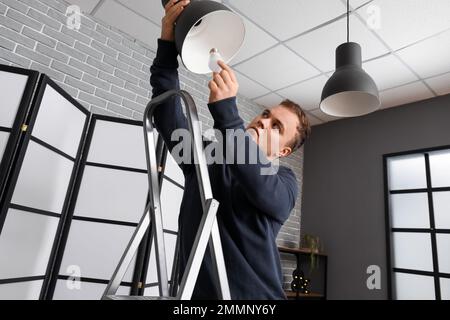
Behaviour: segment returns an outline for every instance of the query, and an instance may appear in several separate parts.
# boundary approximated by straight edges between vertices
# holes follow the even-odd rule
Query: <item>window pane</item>
[[[10,134],[7,132],[0,131],[0,164],[2,161],[3,155],[9,138]]]
[[[450,273],[450,234],[437,234],[436,236],[437,240],[438,262],[439,260],[439,271],[443,273]]]
[[[435,225],[437,229],[450,229],[450,192],[433,192],[433,205],[434,209]]]
[[[440,278],[441,295],[441,299],[444,300],[450,300],[450,279],[448,278]]]
[[[48,84],[45,90],[32,133],[32,135],[38,138],[69,155],[75,158],[76,156],[82,133],[87,116],[57,91]]]
[[[73,162],[54,152],[32,141],[30,141],[17,182],[12,199],[12,203],[57,213],[61,213],[68,188],[73,167]]]
[[[58,218],[52,217],[11,209],[7,213],[5,223],[0,238],[0,279],[35,276],[40,276],[45,275],[59,220]]]
[[[450,150],[446,150],[442,151],[438,151],[430,153],[430,161],[431,177],[432,187],[450,187]]]
[[[2,100],[0,110],[0,126],[11,128],[13,125],[25,88],[28,79],[28,75],[17,74],[9,72],[4,71],[0,71],[0,95]]]
[[[147,174],[143,173],[89,166],[86,166],[84,171],[79,194],[76,204],[74,214],[78,216],[82,216],[105,219],[138,223],[144,213],[148,192],[148,181]]]
[[[395,293],[396,299],[401,300],[435,300],[435,292],[434,281],[433,277],[417,275],[413,274],[399,273],[394,273],[395,285]]]
[[[4,284],[0,284],[0,300],[38,300],[42,286],[44,280],[38,280],[36,281],[31,281],[14,283]]]
[[[394,261],[393,266],[396,268],[400,268],[416,270],[431,271],[433,270],[432,258],[431,243],[430,235],[422,233],[412,233],[394,232],[392,237],[393,241],[394,255],[393,259]]]
[[[421,155],[410,155],[391,158],[388,159],[389,185],[389,190],[413,189],[418,188],[426,188],[426,176],[424,155],[420,154]]]
[[[393,228],[430,228],[429,219],[428,197],[426,193],[412,193],[410,194],[394,194],[390,196],[391,200],[391,219]]]

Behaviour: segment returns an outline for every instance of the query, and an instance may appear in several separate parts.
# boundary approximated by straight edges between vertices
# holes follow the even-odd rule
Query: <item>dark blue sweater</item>
[[[255,164],[210,164],[208,168],[214,198],[220,202],[217,216],[232,299],[286,299],[282,286],[282,274],[279,254],[276,242],[276,237],[282,225],[288,217],[295,204],[298,191],[298,186],[294,173],[287,167],[279,166],[276,175],[260,175],[261,170],[272,166],[259,157],[259,161]],[[179,214],[180,260],[180,279],[183,274],[202,215],[202,209],[195,170],[191,164],[179,163],[185,177],[185,189]],[[174,43],[159,39],[157,54],[151,69],[151,84],[153,88],[153,98],[171,89],[179,89],[177,52]],[[170,141],[171,133],[178,128],[188,128],[179,98],[174,98],[157,108],[154,118],[155,126],[164,139],[171,151],[176,142]],[[238,113],[235,97],[207,104],[214,121],[214,128],[224,132],[228,129],[237,130],[244,129],[244,124]],[[207,248],[192,299],[217,299],[211,256]],[[234,149],[235,155],[242,154],[248,156],[249,150],[256,148],[260,157],[265,157],[247,133],[245,143],[231,144],[232,139],[226,139],[227,143],[225,148]]]

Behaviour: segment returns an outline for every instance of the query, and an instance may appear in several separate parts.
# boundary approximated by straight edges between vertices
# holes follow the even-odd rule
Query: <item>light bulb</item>
[[[209,67],[212,72],[217,72],[217,73],[221,71],[221,67],[218,65],[218,61],[220,60],[224,61],[223,60],[218,50],[219,49],[213,48],[210,51],[209,63],[208,64]]]

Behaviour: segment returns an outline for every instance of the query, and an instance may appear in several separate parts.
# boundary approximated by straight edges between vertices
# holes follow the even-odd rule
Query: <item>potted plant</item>
[[[317,268],[319,264],[319,260],[317,256],[322,250],[322,244],[319,237],[317,236],[312,235],[308,234],[303,235],[302,248],[308,249],[310,253],[310,274]]]

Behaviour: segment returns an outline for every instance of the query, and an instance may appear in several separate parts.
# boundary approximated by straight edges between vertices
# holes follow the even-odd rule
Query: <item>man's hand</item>
[[[213,72],[213,80],[209,81],[208,86],[210,90],[209,103],[212,103],[224,99],[236,96],[238,91],[238,82],[232,69],[222,61],[219,61],[218,64],[223,70],[219,73]]]
[[[190,2],[190,0],[170,0],[165,7],[165,15],[162,19],[162,23],[161,38],[163,40],[170,41],[174,41],[174,28],[175,22],[183,10],[185,6],[187,6]]]

